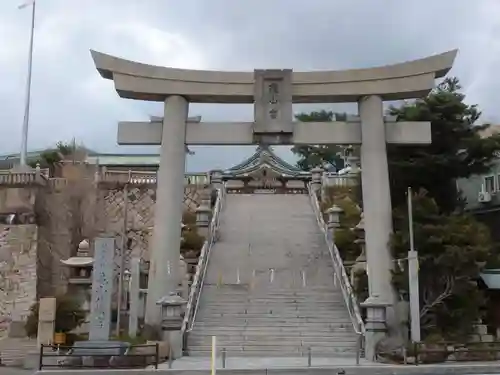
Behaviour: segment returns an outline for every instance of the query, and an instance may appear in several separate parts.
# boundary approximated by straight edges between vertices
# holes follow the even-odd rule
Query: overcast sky
[[[161,115],[161,105],[120,99],[113,88],[112,82],[103,80],[95,70],[89,51],[91,49],[146,63],[192,69],[251,70],[255,68],[291,68],[298,70],[361,68],[411,60],[457,48],[460,52],[451,73],[460,78],[468,96],[468,102],[480,104],[484,121],[500,122],[499,90],[500,86],[500,0],[220,0],[37,0],[37,11],[29,149],[39,149],[74,137],[90,148],[104,152],[157,152],[155,148],[125,148],[116,146],[116,126],[118,120],[145,120],[150,115]],[[30,8],[16,9],[23,0],[0,0],[0,153],[19,151],[24,99],[30,19]],[[250,153],[252,149],[223,147],[199,147],[188,162],[188,170],[201,171],[216,167],[229,167]],[[190,115],[202,115],[204,120],[252,120],[252,107],[231,105],[190,105]]]

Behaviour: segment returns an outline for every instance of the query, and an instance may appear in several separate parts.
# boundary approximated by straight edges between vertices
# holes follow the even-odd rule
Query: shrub
[[[56,298],[55,332],[68,333],[82,324],[86,318],[86,313],[82,310],[79,302],[74,298],[68,295],[61,295]],[[30,312],[25,325],[25,329],[28,337],[37,337],[38,327],[39,303],[37,300],[30,308]]]

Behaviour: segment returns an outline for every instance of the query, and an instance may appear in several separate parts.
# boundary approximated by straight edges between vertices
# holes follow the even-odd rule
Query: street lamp
[[[35,24],[36,4],[35,0],[31,0],[27,2],[22,4],[17,8],[22,9],[30,6],[32,7],[31,22],[30,39],[29,44],[28,63],[28,67],[26,87],[26,94],[24,110],[24,116],[22,130],[22,134],[20,154],[20,164],[21,168],[25,168],[27,165],[27,149],[28,133],[30,112],[31,90],[33,56],[34,36]]]

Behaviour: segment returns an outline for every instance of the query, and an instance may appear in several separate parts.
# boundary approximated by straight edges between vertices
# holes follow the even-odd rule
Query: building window
[[[496,191],[495,182],[495,177],[493,176],[488,176],[484,177],[484,187],[485,191],[489,193],[493,193]]]

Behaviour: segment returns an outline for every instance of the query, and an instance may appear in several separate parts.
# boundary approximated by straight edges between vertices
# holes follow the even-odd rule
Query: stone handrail
[[[319,226],[324,235],[332,261],[335,274],[340,285],[345,303],[355,332],[360,336],[365,336],[365,326],[359,308],[358,302],[348,276],[338,249],[328,234],[328,229],[325,223],[322,212],[319,205],[318,199],[315,193],[309,184],[309,194],[312,206]]]
[[[333,172],[325,172],[322,177],[322,184],[328,187],[332,186],[333,187],[350,187],[356,185],[358,182],[356,178],[357,174],[351,173],[343,175],[339,175]]]
[[[98,177],[99,181],[106,182],[116,183],[131,184],[156,184],[157,177],[156,176],[156,172],[143,171],[121,170],[108,170],[104,168]]]
[[[41,183],[45,183],[49,176],[49,170],[37,167],[37,168],[23,172],[18,172],[14,170],[5,170],[0,171],[0,184],[9,185],[25,185]]]
[[[118,183],[125,183],[139,185],[143,184],[152,185],[157,183],[157,172],[151,171],[143,171],[121,170],[110,170],[102,167],[102,171],[98,175],[98,179],[103,182]],[[190,175],[188,173],[185,177],[185,185],[192,184],[203,185],[208,183],[208,177],[204,178],[205,176],[198,174],[194,174]]]
[[[226,193],[225,185],[224,184],[218,189],[218,193],[209,228],[208,236],[204,243],[199,257],[195,275],[191,286],[181,331],[184,337],[187,332],[191,331],[194,325],[199,305],[199,298],[200,298],[209,261],[210,254],[213,244],[218,240],[218,236],[220,224],[220,217],[221,211],[224,205]]]

